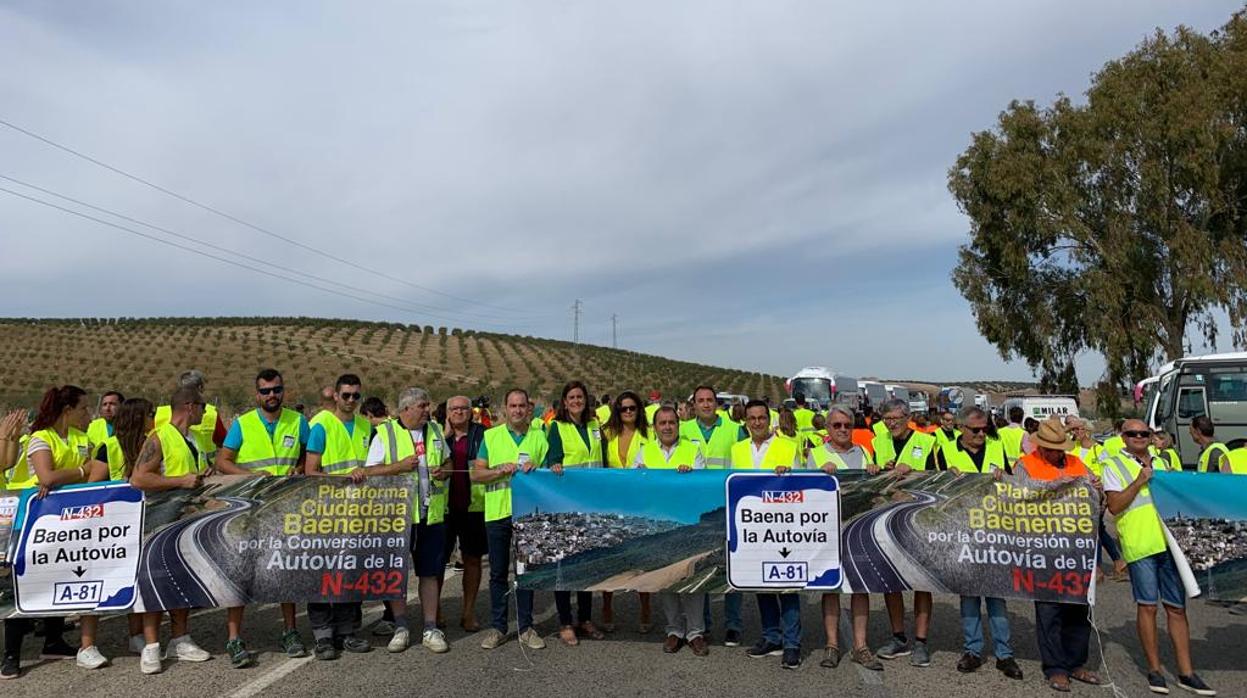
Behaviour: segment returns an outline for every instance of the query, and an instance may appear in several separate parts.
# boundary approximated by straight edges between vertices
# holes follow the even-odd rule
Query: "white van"
[[[1036,396],[1028,395],[1026,396],[1012,396],[1005,399],[1001,406],[1001,413],[1007,417],[1011,408],[1017,406],[1022,407],[1024,418],[1029,417],[1041,421],[1050,417],[1055,416],[1063,419],[1069,416],[1079,416],[1077,401],[1073,396],[1049,395]]]

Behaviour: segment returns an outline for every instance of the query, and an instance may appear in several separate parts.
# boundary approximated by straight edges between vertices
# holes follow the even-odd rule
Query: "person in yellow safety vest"
[[[7,484],[9,472],[17,463],[26,439],[24,432],[26,424],[27,410],[23,409],[15,409],[8,412],[0,421],[0,490],[7,489]]]
[[[1183,470],[1179,453],[1173,446],[1173,440],[1170,434],[1162,429],[1157,429],[1152,432],[1151,444],[1148,449],[1156,460],[1157,469],[1179,472]]]
[[[876,436],[872,442],[875,462],[881,469],[891,469],[900,477],[912,470],[935,470],[937,466],[935,459],[935,437],[909,429],[910,409],[907,400],[889,399],[882,404],[882,420],[888,430],[886,436]],[[890,660],[909,655],[911,665],[919,667],[930,666],[930,653],[926,643],[933,600],[930,592],[914,591],[913,596],[915,632],[915,642],[911,645],[905,633],[903,594],[898,592],[883,594],[894,636],[875,652],[880,658]]]
[[[702,384],[693,390],[693,406],[694,418],[680,423],[680,437],[700,447],[708,469],[722,469],[730,467],[732,445],[747,437],[747,432],[740,424],[718,414],[715,388]],[[724,644],[729,647],[739,646],[743,629],[741,610],[742,596],[737,592],[726,592],[724,596],[725,631]],[[711,625],[707,618],[707,631]]]
[[[797,440],[771,431],[769,411],[764,401],[752,400],[745,404],[745,418],[749,436],[731,447],[731,469],[773,470],[776,475],[783,475],[804,464],[802,450]],[[758,658],[781,654],[781,667],[797,669],[801,662],[800,641],[801,635],[799,595],[758,593],[756,597],[762,626],[762,638],[745,653],[751,657]]]
[[[798,432],[802,433],[813,431],[813,418],[816,413],[807,407],[806,397],[804,393],[800,392],[796,392],[793,396],[796,406],[793,412],[796,419],[796,424]]]
[[[1077,457],[1097,477],[1101,477],[1104,460],[1106,454],[1102,445],[1097,442],[1091,434],[1087,424],[1082,418],[1071,415],[1064,419],[1067,431],[1073,442],[1068,453]],[[1125,581],[1127,573],[1125,561],[1122,557],[1118,542],[1113,536],[1105,522],[1106,511],[1101,507],[1098,525],[1098,544],[1107,554],[1114,567],[1113,577],[1114,581]],[[1104,574],[1097,564],[1097,578],[1102,579]]]
[[[626,390],[619,394],[609,414],[609,420],[603,425],[602,434],[604,445],[603,457],[608,468],[624,468],[633,467],[643,446],[652,439],[646,418],[641,408],[641,399],[635,392]],[[604,630],[609,633],[614,631],[613,592],[602,592],[602,617]],[[642,632],[648,632],[651,621],[651,595],[643,592],[639,597],[641,602],[640,623]]]
[[[437,626],[440,585],[438,579],[445,565],[445,517],[448,501],[448,480],[451,474],[443,466],[451,454],[440,426],[429,419],[432,407],[431,398],[425,389],[413,387],[404,390],[398,397],[396,418],[377,426],[364,466],[351,474],[353,481],[362,482],[365,478],[412,473],[413,504],[411,512],[410,547],[414,571],[418,578],[418,591],[423,619],[422,646],[434,653],[443,653],[449,650],[444,634]],[[410,632],[406,621],[407,603],[405,597],[386,602],[392,613],[396,627],[386,650],[396,653],[404,651],[410,645]]]
[[[92,443],[95,459],[109,465],[109,479],[113,481],[125,481],[129,479],[140,450],[154,427],[152,417],[155,409],[151,402],[143,398],[128,398],[114,414],[111,425],[114,432],[99,445]]]
[[[512,567],[511,551],[513,534],[511,480],[519,473],[528,473],[545,461],[548,443],[544,432],[531,427],[530,399],[526,390],[512,387],[504,398],[504,422],[487,430],[473,466],[471,477],[473,482],[485,485],[485,517],[490,565],[491,629],[486,632],[480,645],[484,649],[494,650],[506,640],[508,628],[509,573]],[[516,588],[515,594],[518,617],[518,638],[521,644],[530,649],[544,649],[546,644],[534,627],[533,612],[534,591]]]
[[[806,442],[804,446],[807,451],[822,446],[826,441],[829,435],[827,428],[827,417],[820,413],[816,413],[812,422],[813,430],[806,434]]]
[[[85,431],[89,421],[89,403],[84,389],[71,385],[48,388],[44,394],[25,446],[25,458],[20,460],[8,484],[8,490],[55,490],[67,485],[108,480],[108,465],[93,459]],[[109,663],[94,644],[99,617],[85,614],[81,619],[81,647],[76,651],[63,640],[64,618],[44,618],[43,658],[66,658],[76,656],[78,667],[94,670]],[[0,678],[11,679],[20,676],[20,651],[23,638],[33,630],[34,620],[30,618],[9,618],[4,621],[5,649]]]
[[[709,469],[722,469],[730,466],[731,448],[737,441],[747,438],[747,433],[741,425],[718,414],[714,390],[711,386],[700,386],[694,390],[694,419],[680,423],[681,437],[698,445],[702,451]]]
[[[982,666],[984,659],[984,643],[982,607],[986,605],[994,648],[992,654],[996,659],[996,668],[1009,679],[1023,680],[1023,672],[1014,658],[1007,607],[1004,598],[975,595],[961,595],[960,600],[960,613],[963,631],[963,653],[957,664],[958,671],[971,674]],[[990,474],[998,480],[1013,470],[1006,460],[1002,443],[998,439],[989,437],[990,426],[988,414],[979,407],[971,407],[962,412],[962,427],[957,438],[944,444],[939,451],[939,458],[944,468],[960,475],[967,473]]]
[[[698,445],[685,439],[680,436],[678,414],[673,407],[663,406],[654,415],[658,422],[651,431],[652,436],[638,449],[632,462],[632,467],[643,469],[672,469],[682,472],[705,469],[706,465],[704,454]]]
[[[126,401],[116,418],[116,439],[121,441],[122,451],[129,453],[135,450],[134,443],[142,443],[141,448],[132,460],[127,456],[126,461],[132,463],[130,484],[146,493],[153,493],[176,489],[194,489],[200,486],[206,470],[206,463],[199,451],[189,427],[202,419],[205,404],[201,393],[193,387],[183,386],[174,391],[168,404],[172,407],[169,421],[147,433],[136,434],[132,426],[136,416],[151,421],[153,409],[149,401],[132,399]],[[137,635],[131,627],[130,649],[140,655],[140,671],[145,674],[159,673],[162,669],[162,653],[158,638],[163,611],[141,613],[141,624]],[[201,662],[211,659],[211,655],[196,644],[189,634],[190,607],[168,609],[171,625],[171,638],[167,650],[167,656],[180,661]],[[147,409],[145,413],[133,414],[136,404]]]
[[[617,468],[632,467],[638,453],[643,444],[652,439],[652,432],[641,408],[641,400],[634,391],[623,391],[616,398],[608,421],[603,425],[604,455],[606,467]]]
[[[662,405],[660,392],[656,390],[652,390],[648,397],[649,401],[645,408],[645,411],[647,422],[652,423],[654,414],[658,408]]]
[[[1118,418],[1114,425],[1114,434],[1105,440],[1103,447],[1103,457],[1116,455],[1122,451],[1125,446],[1124,439],[1120,433],[1124,424],[1124,420]]]
[[[602,396],[601,400],[595,411],[599,423],[605,425],[610,419],[612,415],[612,397],[608,394]]]
[[[820,469],[829,475],[845,474],[864,470],[871,476],[879,472],[866,450],[852,441],[854,414],[843,406],[831,406],[826,415],[828,437],[827,442],[811,447],[806,467],[812,470]],[[852,622],[852,660],[867,670],[880,671],[884,668],[867,645],[867,630],[869,611],[869,595],[865,593],[852,593],[851,598]],[[842,658],[838,643],[839,636],[840,602],[839,593],[829,593],[822,596],[822,614],[826,640],[820,665],[825,668],[836,668]]]
[[[1247,445],[1232,449],[1227,456],[1229,470],[1231,474],[1242,475],[1247,474]]]
[[[191,425],[191,432],[200,453],[210,466],[215,463],[216,454],[224,434],[217,409],[213,404],[208,403],[202,419],[198,423]],[[179,385],[196,389],[202,394],[206,395],[206,384],[203,372],[193,369],[179,375]],[[168,421],[170,414],[169,405],[161,405],[156,408],[155,424],[156,428]]]
[[[215,469],[224,474],[263,476],[284,476],[302,472],[309,429],[306,419],[298,412],[284,408],[284,380],[276,369],[267,368],[260,371],[255,378],[257,409],[242,414],[235,419],[226,436],[215,462]],[[234,668],[244,668],[254,664],[255,658],[246,648],[241,636],[244,606],[227,608],[227,635],[226,651]],[[295,658],[307,656],[307,651],[297,631],[295,603],[282,603],[283,626],[282,647],[288,657]]]
[[[1013,463],[1017,461],[1023,453],[1022,443],[1026,433],[1023,423],[1024,419],[1024,411],[1019,405],[1010,407],[1007,414],[1008,424],[997,431],[1003,446],[1007,461]]]
[[[1200,448],[1196,470],[1200,472],[1219,472],[1226,473],[1230,472],[1229,451],[1228,447],[1215,439],[1215,427],[1211,419],[1206,415],[1200,415],[1193,419],[1189,427],[1189,432],[1192,438]]]
[[[678,413],[674,407],[663,406],[656,411],[654,417],[656,422],[653,434],[637,451],[631,462],[633,468],[672,470],[682,473],[705,468],[705,460],[699,446],[680,438]],[[658,595],[665,615],[667,631],[663,644],[663,653],[674,654],[687,644],[696,657],[708,656],[709,648],[705,635],[706,595],[699,593],[679,593],[665,592]],[[621,404],[628,393],[622,393],[617,405]]]
[[[940,413],[939,418],[940,423],[939,427],[933,434],[936,439],[936,443],[937,447],[941,448],[947,444],[956,441],[960,436],[960,431],[956,429],[957,418],[951,411],[945,410]]]
[[[560,476],[565,468],[604,467],[601,428],[588,404],[588,389],[582,381],[572,380],[565,384],[561,392],[559,410],[547,431],[548,448],[542,465]],[[579,634],[601,641],[605,636],[591,620],[592,592],[577,591],[577,613],[573,624],[570,591],[556,590],[554,594],[560,629],[560,639],[566,646],[577,646]]]
[[[90,422],[86,431],[88,438],[93,446],[101,445],[114,434],[114,427],[113,423],[118,410],[125,401],[124,395],[117,391],[111,390],[101,395],[97,418]]]
[[[1142,420],[1130,419],[1123,423],[1121,431],[1125,445],[1121,453],[1109,458],[1105,464],[1103,484],[1109,509],[1117,518],[1117,527],[1130,576],[1133,596],[1137,606],[1137,629],[1147,663],[1149,688],[1156,693],[1168,693],[1159,653],[1157,637],[1157,604],[1164,604],[1169,634],[1177,663],[1178,687],[1203,695],[1216,695],[1194,672],[1190,649],[1189,625],[1185,610],[1186,591],[1173,556],[1168,547],[1164,525],[1152,499],[1149,486],[1154,470],[1154,460],[1148,449],[1152,433]]]
[[[1101,470],[1101,461],[1105,454],[1103,446],[1097,442],[1091,434],[1086,422],[1080,417],[1071,415],[1066,417],[1064,421],[1067,431],[1073,439],[1073,445],[1069,453],[1076,456],[1095,474],[1099,477]]]
[[[362,399],[362,381],[356,374],[342,374],[331,389],[333,408],[318,411],[310,421],[304,468],[305,475],[316,477],[345,477],[364,466],[367,459],[373,426],[366,418],[356,413]],[[371,643],[356,636],[356,620],[363,610],[360,602],[329,603],[325,602],[308,602],[307,613],[314,640],[313,654],[319,660],[337,660],[340,650],[355,653],[371,652]]]

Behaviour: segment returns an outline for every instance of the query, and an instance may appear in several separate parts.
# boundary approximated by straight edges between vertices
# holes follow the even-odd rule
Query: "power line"
[[[331,260],[420,290],[458,301],[492,308],[509,313],[534,313],[532,311],[496,305],[451,294],[417,284],[403,278],[372,269],[288,237],[166,188],[79,151],[21,127],[0,117],[1,125],[126,178],[225,219]]]
[[[413,312],[417,311],[442,319],[450,319],[446,316],[440,314],[444,309],[415,302],[346,283],[283,265],[267,259],[258,258],[241,251],[233,249],[147,222],[110,209],[104,208],[10,176],[0,173],[0,178],[80,206],[102,213],[221,252],[240,257],[264,266],[315,279],[321,282],[341,287],[356,292],[375,296],[404,304]],[[456,315],[468,316],[482,319],[483,324],[496,316],[483,315],[467,311],[458,311]]]
[[[196,249],[192,247],[149,234],[50,202],[2,187],[0,191],[15,197],[110,227],[165,245],[183,250],[233,266],[249,270],[270,278],[277,278],[311,288],[366,303],[385,307],[418,316],[431,317],[452,322],[457,319],[429,312],[420,312],[401,306],[333,288],[328,288],[302,279],[271,271],[276,267],[268,264],[263,268]]]

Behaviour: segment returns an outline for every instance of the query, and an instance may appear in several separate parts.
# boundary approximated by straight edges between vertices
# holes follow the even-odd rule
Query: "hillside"
[[[699,383],[708,382],[720,390],[780,399],[785,396],[782,377],[676,361],[641,353],[539,338],[424,326],[314,318],[164,318],[0,319],[0,404],[34,405],[49,384],[79,384],[96,396],[107,388],[164,401],[182,370],[200,368],[208,378],[208,398],[222,405],[236,408],[253,405],[253,377],[260,368],[271,366],[283,371],[288,389],[287,403],[316,403],[319,390],[344,371],[360,374],[367,395],[378,395],[390,403],[402,387],[425,386],[439,400],[456,393],[500,397],[500,392],[514,385],[528,389],[539,401],[548,402],[568,379],[580,378],[598,395],[631,388],[643,394],[654,388],[666,395],[685,395]]]

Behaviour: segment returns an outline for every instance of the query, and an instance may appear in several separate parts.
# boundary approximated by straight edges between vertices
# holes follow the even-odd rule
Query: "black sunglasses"
[[[973,434],[982,434],[988,432],[988,427],[967,427],[962,428],[967,432]]]
[[[635,405],[624,405],[619,408],[621,413],[624,412],[636,412],[639,408]]]
[[[279,395],[284,393],[284,386],[273,386],[275,387],[257,388],[258,394],[266,396],[272,394],[277,394]]]
[[[1122,434],[1124,437],[1139,438],[1150,438],[1152,434],[1150,431],[1145,431],[1131,430],[1129,431],[1123,431]]]
[[[360,399],[362,393],[356,392],[343,392],[339,394],[341,398],[346,401],[356,401]]]

